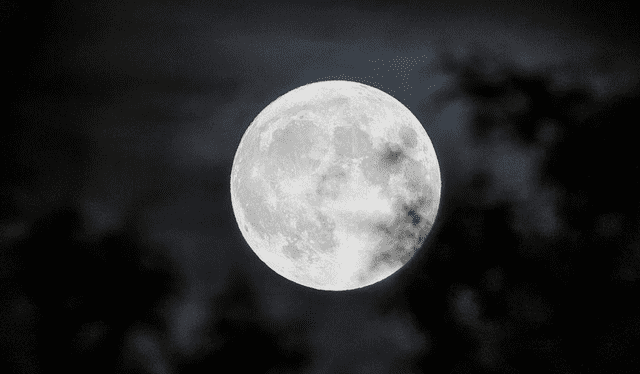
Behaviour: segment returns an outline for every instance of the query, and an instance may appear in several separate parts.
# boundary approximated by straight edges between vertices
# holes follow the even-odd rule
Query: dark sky
[[[11,196],[19,208],[14,218],[4,220],[5,237],[27,234],[31,222],[54,206],[68,203],[81,211],[86,232],[97,236],[122,226],[135,209],[137,229],[147,242],[164,247],[186,280],[166,313],[170,343],[187,353],[198,348],[198,335],[215,315],[207,302],[233,284],[232,269],[240,268],[257,290],[258,304],[270,318],[284,325],[303,322],[311,326],[306,335],[315,355],[307,372],[388,373],[393,362],[417,355],[438,343],[406,309],[384,316],[374,305],[399,289],[394,278],[363,291],[334,296],[292,285],[261,264],[243,241],[230,210],[228,179],[235,150],[247,126],[266,105],[296,87],[321,80],[338,79],[354,80],[380,88],[405,104],[423,124],[438,154],[444,181],[441,216],[447,217],[448,201],[465,188],[480,169],[500,182],[490,187],[484,197],[489,202],[507,195],[520,204],[513,222],[550,237],[563,229],[554,212],[558,191],[538,185],[541,150],[499,140],[478,144],[470,131],[473,103],[462,99],[442,104],[442,99],[456,89],[456,74],[442,70],[441,57],[448,54],[462,59],[476,53],[488,58],[487,73],[514,66],[523,71],[550,71],[559,89],[581,81],[601,100],[616,97],[638,83],[640,32],[632,2],[502,1],[444,2],[313,1],[295,2],[116,1],[98,2],[56,1],[37,6],[25,3],[4,6],[2,18],[10,114],[4,158],[12,161],[5,167],[4,197]],[[452,303],[453,317],[460,310],[460,325],[491,329],[480,322],[482,310],[472,288],[460,288],[430,303]],[[161,351],[157,332],[131,332],[135,347],[157,356],[148,372],[171,373],[175,370]],[[386,352],[374,359],[368,355],[379,350]],[[437,237],[443,228],[437,226],[431,235]]]

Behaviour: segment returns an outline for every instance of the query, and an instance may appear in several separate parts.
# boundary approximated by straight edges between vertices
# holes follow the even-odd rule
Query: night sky
[[[524,0],[459,2],[303,1],[298,2],[190,1],[53,1],[43,5],[9,1],[0,5],[8,113],[1,130],[3,170],[0,186],[0,373],[94,372],[123,373],[208,373],[217,371],[247,373],[635,373],[640,363],[640,309],[635,303],[640,291],[640,165],[635,131],[639,101],[640,25],[631,2],[529,1]],[[283,279],[259,260],[242,237],[231,208],[229,182],[234,153],[245,130],[266,105],[291,90],[308,83],[338,79],[361,82],[385,91],[407,106],[425,127],[439,158],[443,183],[439,214],[425,245],[404,268],[382,282],[361,289],[339,292],[312,290]]]

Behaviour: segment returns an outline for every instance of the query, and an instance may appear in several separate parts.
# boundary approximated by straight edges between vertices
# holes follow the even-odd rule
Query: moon
[[[279,275],[298,284],[315,289],[337,291],[361,288],[383,280],[402,268],[422,246],[434,223],[440,202],[441,180],[439,165],[431,140],[417,118],[401,103],[383,91],[357,82],[335,80],[312,83],[296,88],[281,96],[263,109],[245,131],[234,157],[230,182],[232,208],[241,233],[257,257]]]

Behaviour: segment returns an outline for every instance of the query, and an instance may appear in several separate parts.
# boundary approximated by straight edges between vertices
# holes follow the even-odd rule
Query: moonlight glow
[[[441,183],[438,161],[429,137],[415,116],[403,105],[388,94],[364,84],[346,81],[325,81],[299,87],[278,98],[260,113],[245,132],[235,155],[231,178],[231,191],[233,210],[242,234],[258,257],[278,274],[301,285],[323,290],[345,290],[363,287],[384,279],[402,267],[422,245],[433,224],[439,206]]]

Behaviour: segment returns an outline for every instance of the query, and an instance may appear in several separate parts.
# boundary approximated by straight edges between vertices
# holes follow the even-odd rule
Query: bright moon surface
[[[235,155],[231,175],[231,195],[233,210],[241,232],[256,255],[275,272],[296,283],[319,290],[346,290],[364,287],[385,279],[406,264],[421,247],[431,229],[438,210],[441,188],[439,164],[431,141],[419,121],[403,104],[381,90],[359,83],[347,81],[323,81],[302,86],[283,95],[267,106],[254,120],[243,135]]]

